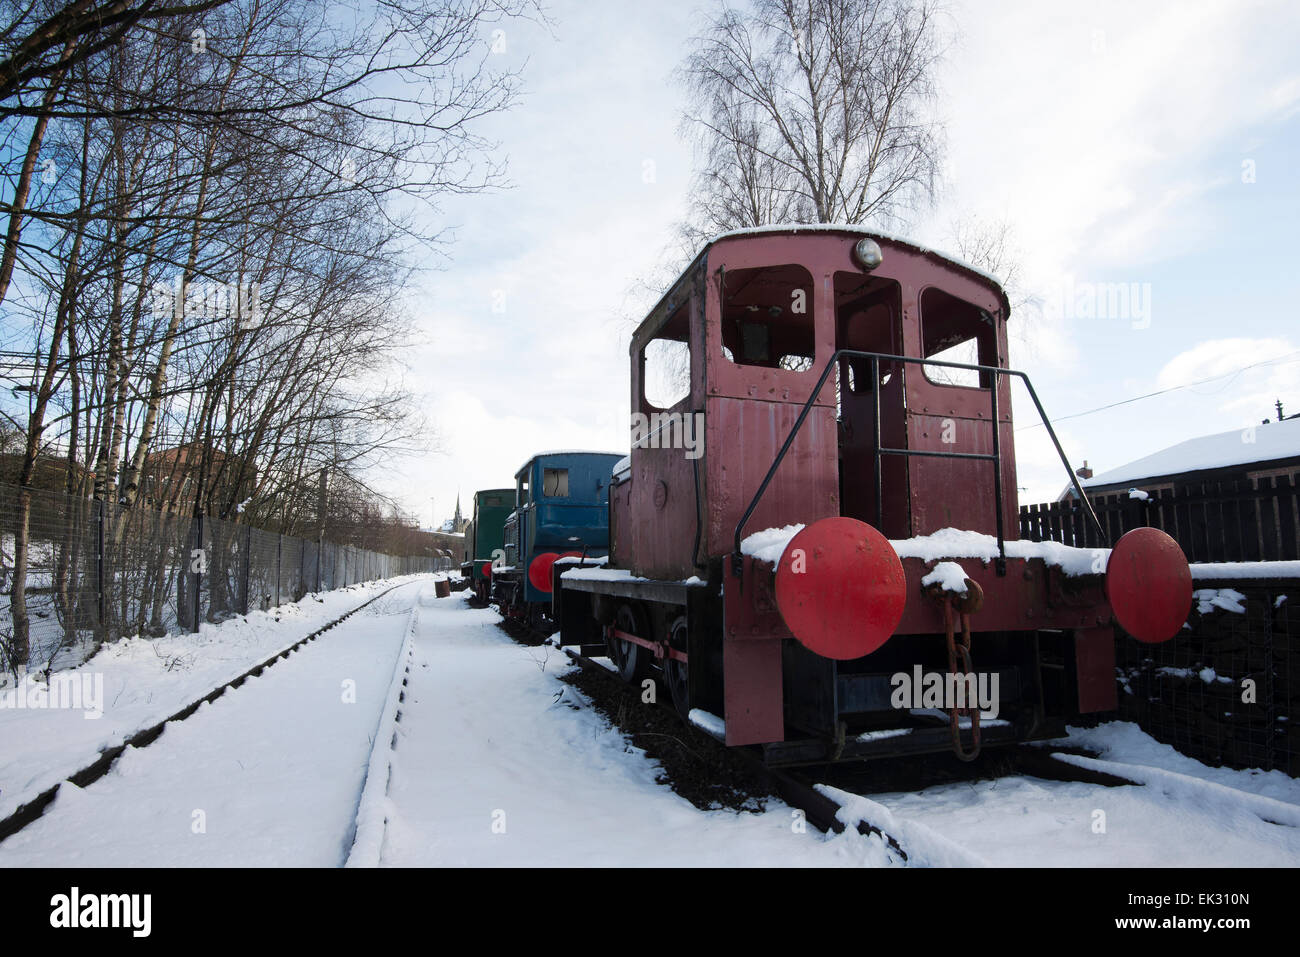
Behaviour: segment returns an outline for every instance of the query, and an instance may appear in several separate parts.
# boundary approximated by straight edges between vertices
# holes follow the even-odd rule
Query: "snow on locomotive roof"
[[[546,456],[575,455],[596,455],[617,456],[622,453],[595,450],[569,449],[560,449],[539,452],[530,457],[529,461]]]
[[[631,467],[631,457],[630,454],[620,459],[613,467],[611,474],[617,476],[625,472],[630,471]]]
[[[904,245],[922,253],[938,256],[992,282],[1001,289],[1003,284],[1001,279],[988,271],[972,265],[947,252],[929,247],[910,239],[894,235],[878,229],[860,225],[823,223],[810,224],[777,224],[733,230],[716,235],[708,241],[709,246],[723,239],[768,233],[841,232],[847,232]]]
[[[1143,480],[1191,472],[1280,459],[1300,455],[1300,419],[1289,419],[1268,424],[1193,438],[1107,471],[1098,473],[1081,483],[1087,488],[1125,482],[1139,482]]]

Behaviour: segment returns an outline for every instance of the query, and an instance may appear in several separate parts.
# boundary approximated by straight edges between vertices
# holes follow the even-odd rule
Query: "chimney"
[[[1087,480],[1092,478],[1094,474],[1093,470],[1088,465],[1087,460],[1085,460],[1082,467],[1076,470],[1076,476],[1082,479]]]

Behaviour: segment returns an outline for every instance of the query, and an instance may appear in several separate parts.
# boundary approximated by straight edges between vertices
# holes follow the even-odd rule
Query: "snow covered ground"
[[[1073,729],[1067,743],[1100,752],[1102,759],[1079,761],[1087,767],[1126,777],[1136,764],[1147,785],[1114,788],[1020,777],[939,786],[915,793],[875,795],[871,798],[904,821],[919,821],[990,865],[1040,867],[1294,867],[1300,864],[1300,782],[1279,771],[1264,772],[1209,768],[1150,738],[1132,723],[1116,722],[1093,729]]]
[[[495,612],[470,608],[461,593],[436,600],[428,578],[407,584],[266,672],[168,729],[154,745],[126,754],[108,775],[83,790],[66,785],[44,817],[0,844],[0,865],[339,865],[349,858],[362,865],[898,866],[902,863],[879,839],[800,828],[793,810],[775,801],[762,814],[698,810],[657,780],[660,769],[558,677],[574,667],[557,649],[520,646],[499,629]],[[916,865],[1151,866],[1296,866],[1300,859],[1300,782],[1281,774],[1207,768],[1123,723],[1072,732],[1069,742],[1100,754],[1097,765],[1148,783],[1116,788],[1015,777],[853,799],[844,816],[860,815],[899,838]],[[144,675],[121,692],[143,698],[156,677]],[[39,756],[30,752],[19,763],[32,779]],[[355,704],[341,698],[347,680],[355,682]],[[276,626],[311,631],[287,616]]]
[[[338,590],[306,595],[301,601],[235,618],[216,625],[204,624],[198,634],[169,635],[158,639],[130,638],[111,643],[78,668],[57,674],[56,681],[73,681],[92,692],[101,687],[100,718],[92,708],[46,708],[0,706],[0,818],[94,760],[102,749],[118,745],[133,733],[157,723],[221,685],[383,591],[407,578],[361,584]],[[26,698],[34,678],[21,688]]]
[[[581,702],[578,692],[555,678],[573,666],[558,649],[518,645],[496,626],[500,616],[490,610],[471,609],[454,597],[421,612],[416,630],[414,663],[393,758],[389,795],[391,806],[379,863],[396,866],[586,866],[883,864],[886,857],[879,844],[854,836],[826,840],[814,832],[795,834],[790,810],[784,807],[759,816],[700,811],[655,781],[659,766],[625,743],[622,735]]]
[[[425,580],[405,584],[280,663],[206,705],[188,719],[169,724],[161,737],[146,749],[129,749],[105,777],[84,789],[65,783],[46,815],[0,844],[0,866],[339,866],[349,853],[356,807],[393,672],[410,625],[413,604],[419,589],[433,587]]]
[[[499,630],[495,613],[444,599],[419,617],[414,664],[392,764],[389,818],[380,859],[384,865],[720,865],[849,866],[897,864],[878,841],[850,833],[829,837],[812,830],[796,834],[790,808],[775,802],[764,814],[699,811],[655,780],[657,768],[555,677],[573,666],[556,649],[520,647]],[[1041,866],[1300,865],[1300,828],[1267,823],[1248,806],[1250,797],[1222,789],[1210,797],[1191,786],[1102,787],[1019,777],[933,787],[914,794],[877,795],[857,808],[905,842],[914,863],[944,866],[981,864]],[[1277,771],[1266,774],[1207,768],[1152,740],[1131,724],[1075,732],[1069,742],[1098,750],[1105,759],[1149,765],[1280,801],[1300,815],[1300,783]]]

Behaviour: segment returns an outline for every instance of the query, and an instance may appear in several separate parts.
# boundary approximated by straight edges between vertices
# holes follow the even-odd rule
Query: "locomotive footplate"
[[[876,730],[846,735],[843,745],[823,738],[803,738],[765,744],[761,746],[764,762],[773,767],[818,764],[836,760],[863,760],[947,752],[951,752],[951,736],[946,720],[936,718],[934,726]],[[1032,732],[1016,723],[985,723],[982,732],[984,746],[1013,745],[1027,741],[1051,739],[1066,736],[1065,721],[1043,721]]]

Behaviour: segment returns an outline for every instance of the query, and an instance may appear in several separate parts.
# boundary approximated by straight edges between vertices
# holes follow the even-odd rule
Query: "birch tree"
[[[715,12],[679,70],[689,97],[683,128],[695,141],[702,163],[693,190],[690,227],[696,235],[786,221],[884,224],[904,220],[932,195],[941,153],[941,134],[934,117],[936,65],[943,49],[936,9],[931,0],[752,0],[741,9],[723,5]]]

